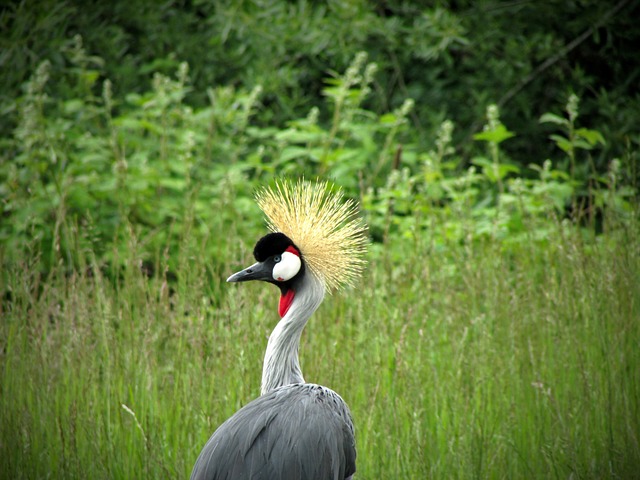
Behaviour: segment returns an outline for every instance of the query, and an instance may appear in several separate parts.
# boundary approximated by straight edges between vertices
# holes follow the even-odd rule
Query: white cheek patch
[[[292,278],[300,271],[301,265],[301,261],[300,257],[290,252],[286,251],[281,254],[281,261],[274,266],[272,274],[274,279],[277,281],[286,281]]]

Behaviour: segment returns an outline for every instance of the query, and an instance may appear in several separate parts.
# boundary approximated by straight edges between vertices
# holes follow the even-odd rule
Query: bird
[[[256,263],[230,276],[226,282],[262,281],[276,285],[279,289],[278,312],[280,319],[268,339],[263,365],[260,396],[248,403],[218,427],[203,448],[192,470],[191,480],[215,480],[232,479],[343,480],[352,478],[356,470],[356,452],[354,426],[350,409],[340,395],[327,387],[305,381],[300,366],[298,353],[301,335],[308,320],[320,305],[326,294],[352,285],[365,269],[367,243],[367,226],[358,213],[358,204],[352,200],[345,200],[343,192],[327,181],[306,181],[302,178],[297,180],[282,179],[257,191],[255,197],[258,205],[265,215],[269,232],[256,242],[253,252]]]

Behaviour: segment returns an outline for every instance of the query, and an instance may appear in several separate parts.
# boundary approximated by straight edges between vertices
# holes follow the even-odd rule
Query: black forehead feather
[[[278,232],[276,233],[270,233],[261,238],[255,245],[253,253],[256,260],[261,262],[274,255],[281,254],[290,246],[295,244],[285,235],[282,233]]]

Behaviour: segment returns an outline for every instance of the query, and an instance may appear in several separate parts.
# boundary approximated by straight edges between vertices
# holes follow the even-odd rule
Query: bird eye
[[[274,261],[275,263],[279,263],[281,261],[281,257],[280,255],[276,255],[275,257],[274,255]]]

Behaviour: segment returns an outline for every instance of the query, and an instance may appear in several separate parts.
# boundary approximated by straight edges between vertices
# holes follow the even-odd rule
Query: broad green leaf
[[[323,137],[323,133],[315,132],[303,131],[295,129],[288,129],[280,132],[275,135],[276,140],[285,141],[291,143],[306,143],[313,142],[317,141]]]
[[[550,113],[545,113],[540,117],[539,122],[540,123],[552,123],[564,126],[569,126],[569,121],[566,119],[557,115]]]
[[[505,176],[509,173],[516,173],[516,174],[520,173],[520,169],[516,165],[505,163],[500,163],[499,166],[499,172],[502,179]]]
[[[100,76],[100,72],[96,70],[85,70],[80,73],[81,77],[87,86],[93,86],[96,81],[99,77]]]
[[[279,158],[279,162],[285,162],[296,159],[300,158],[304,158],[308,157],[308,149],[301,147],[293,146],[289,146],[284,148]]]
[[[575,134],[584,139],[591,145],[595,145],[599,143],[606,146],[606,141],[602,135],[599,131],[583,128],[581,128],[575,131]]]
[[[382,125],[388,125],[396,123],[398,121],[398,117],[392,113],[388,113],[383,115],[379,118],[379,123]]]
[[[553,134],[548,137],[555,142],[557,146],[567,153],[571,151],[573,147],[572,143],[566,138],[560,135],[554,134]]]
[[[575,138],[573,142],[573,146],[576,148],[580,148],[586,150],[590,150],[593,148],[593,144],[581,138]]]
[[[507,129],[503,124],[499,124],[495,129],[481,132],[474,135],[473,138],[477,140],[492,142],[498,144],[505,140],[515,136],[515,134]]]
[[[472,163],[482,168],[482,172],[491,182],[495,182],[499,179],[498,173],[493,162],[486,158],[482,157],[477,157],[472,160]]]
[[[493,164],[488,158],[484,157],[476,157],[472,159],[472,163],[478,166],[480,166],[484,168],[492,166]]]

